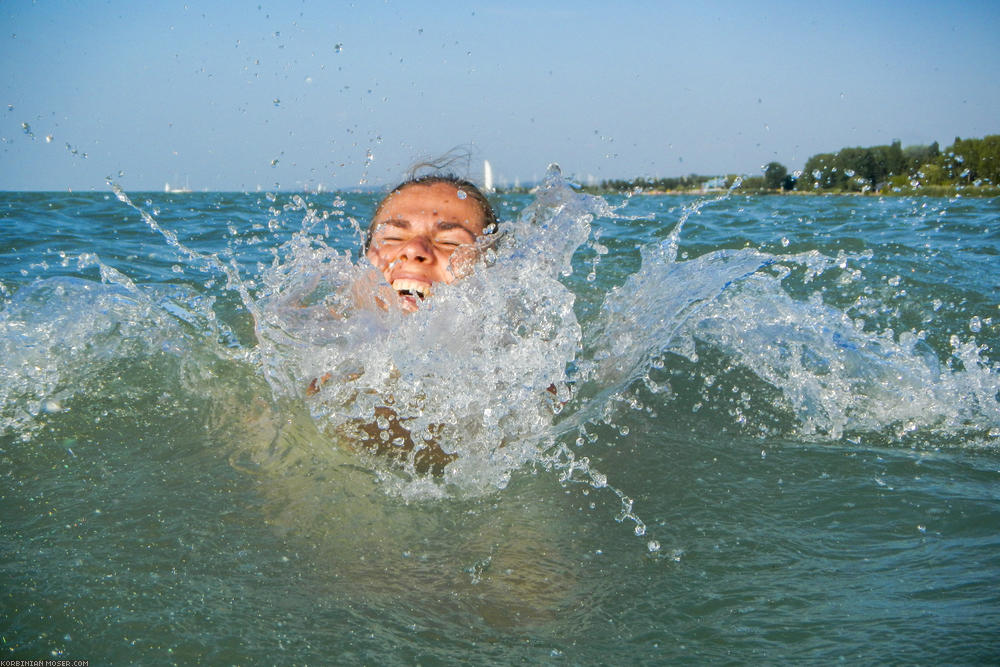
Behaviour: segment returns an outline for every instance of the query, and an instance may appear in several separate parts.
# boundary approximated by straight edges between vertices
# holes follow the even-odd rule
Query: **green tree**
[[[833,188],[833,179],[835,154],[829,153],[822,153],[810,157],[806,162],[802,178],[799,179],[797,187],[801,190],[828,189]]]
[[[928,163],[923,165],[915,172],[914,176],[921,185],[946,185],[949,181],[944,169],[940,164]]]
[[[770,162],[765,167],[763,171],[764,175],[763,178],[764,188],[774,190],[781,189],[784,181],[788,174],[787,168],[778,162]]]
[[[923,165],[937,162],[940,155],[939,143],[935,142],[928,146],[924,145],[915,145],[906,147],[903,151],[903,156],[905,164],[905,169],[907,173],[913,173]],[[896,174],[903,174],[902,170]]]
[[[942,157],[941,164],[947,170],[952,172],[952,177],[964,183],[974,183],[978,181],[987,181],[993,184],[1000,184],[1000,135],[989,135],[981,139],[969,139],[963,140],[957,137],[953,145],[946,150]]]
[[[888,155],[888,161],[889,175],[894,175],[904,173],[908,170],[900,140],[895,140],[889,148]]]

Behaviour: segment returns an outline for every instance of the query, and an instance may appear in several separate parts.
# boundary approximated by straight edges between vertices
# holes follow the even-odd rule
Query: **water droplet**
[[[460,200],[464,200],[468,197],[467,193],[463,190],[458,190],[457,192],[457,196]]]
[[[334,52],[337,53],[341,53],[343,49],[343,44],[341,43],[336,43],[334,46]]]
[[[977,316],[973,316],[969,322],[969,328],[972,332],[977,333],[981,331],[982,324],[981,319]]]
[[[654,553],[660,551],[661,547],[660,543],[655,540],[650,540],[647,545],[649,552]]]

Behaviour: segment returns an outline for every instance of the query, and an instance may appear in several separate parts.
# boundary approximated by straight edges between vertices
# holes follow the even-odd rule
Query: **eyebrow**
[[[440,220],[434,224],[437,231],[449,231],[457,229],[464,231],[474,239],[477,235],[470,230],[467,226],[459,222],[455,221]],[[408,220],[401,218],[392,218],[382,221],[376,221],[376,228],[387,226],[392,226],[401,229],[408,229],[412,226]]]
[[[441,231],[447,231],[455,229],[460,229],[466,232],[473,237],[477,236],[470,229],[460,222],[454,221],[445,221],[443,220],[436,223],[437,229]]]

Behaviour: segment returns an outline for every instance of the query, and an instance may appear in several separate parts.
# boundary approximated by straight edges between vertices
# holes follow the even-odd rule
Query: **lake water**
[[[1000,654],[1000,200],[955,198],[676,196],[589,197],[553,174],[535,194],[496,197],[504,234],[464,280],[440,289],[412,316],[371,306],[370,270],[356,250],[378,196],[353,193],[318,194],[0,193],[0,658],[90,659],[93,664],[500,664],[829,663],[988,663]],[[385,410],[456,458],[434,477],[356,446],[366,427],[393,447]]]

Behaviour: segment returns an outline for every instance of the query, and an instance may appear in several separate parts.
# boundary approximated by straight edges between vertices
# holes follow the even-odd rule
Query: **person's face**
[[[366,257],[381,271],[388,282],[400,296],[400,305],[406,310],[415,310],[419,300],[430,295],[432,284],[437,282],[452,283],[457,277],[451,265],[453,253],[461,246],[473,244],[478,236],[483,233],[485,222],[482,210],[471,196],[462,197],[456,187],[447,183],[434,183],[429,185],[417,184],[407,186],[392,195],[384,204],[373,222],[372,240]]]

